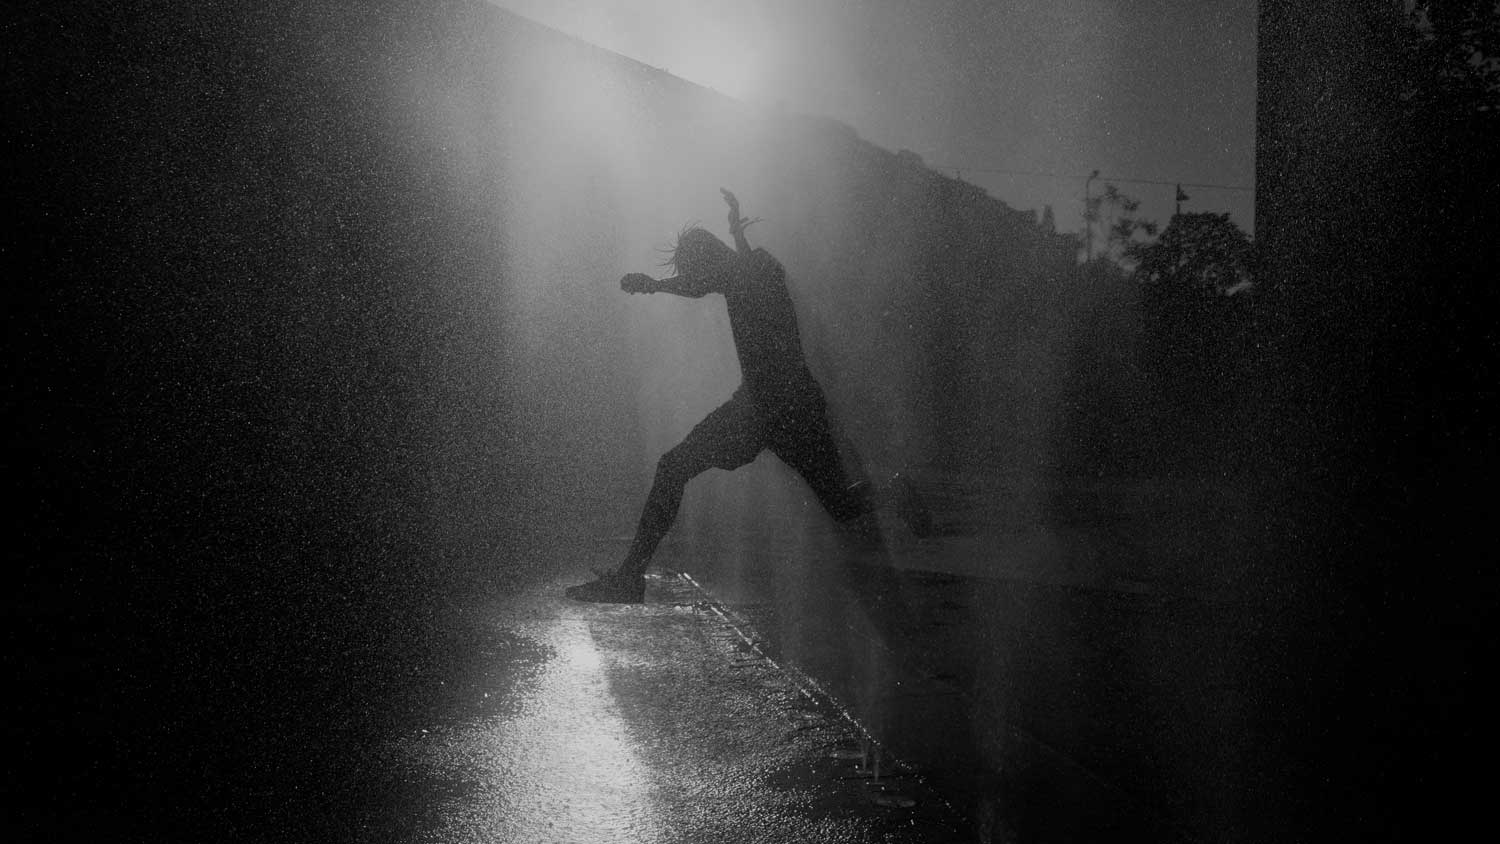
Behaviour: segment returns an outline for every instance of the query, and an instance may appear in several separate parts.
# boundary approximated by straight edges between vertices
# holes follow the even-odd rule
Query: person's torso
[[[763,249],[757,249],[740,263],[735,277],[724,291],[733,336],[745,386],[758,401],[777,401],[787,399],[814,386],[804,358],[794,306],[786,282],[784,270],[777,260]]]

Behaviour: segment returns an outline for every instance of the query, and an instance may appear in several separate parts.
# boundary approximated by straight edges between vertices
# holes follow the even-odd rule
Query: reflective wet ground
[[[975,575],[950,558],[965,537],[902,538],[875,549],[786,517],[784,500],[756,508],[745,530],[706,531],[691,518],[663,548],[644,606],[594,606],[566,601],[561,589],[615,559],[624,540],[614,535],[556,539],[488,568],[467,587],[420,595],[410,580],[364,595],[330,589],[248,603],[243,593],[220,591],[210,616],[195,621],[174,604],[146,617],[108,596],[4,605],[14,709],[5,733],[18,759],[5,786],[16,840],[74,840],[103,830],[111,840],[708,842],[839,841],[1293,841],[1324,817],[1384,824],[1403,804],[1370,800],[1368,786],[1414,757],[1391,751],[1446,724],[1408,719],[1388,668],[1403,653],[1370,617],[1328,602],[1313,614],[1291,603],[1270,607],[1153,591]],[[1485,655],[1461,645],[1488,621],[1479,614],[1446,618],[1448,643],[1421,650],[1426,673],[1461,691],[1465,665]],[[536,578],[515,579],[531,554]]]
[[[1286,776],[1322,751],[1307,715],[1327,693],[1360,626],[1357,618],[1313,612],[1290,601],[1276,605],[1172,591],[1122,576],[1110,581],[1038,577],[1016,551],[1028,540],[994,533],[962,495],[941,502],[943,531],[920,539],[883,518],[883,545],[853,548],[826,525],[771,506],[761,523],[741,530],[691,531],[666,545],[657,560],[666,568],[686,570],[764,637],[767,652],[813,677],[896,759],[920,774],[944,795],[982,841],[1075,841],[1274,840],[1296,829],[1319,808],[1301,778]]]
[[[930,785],[901,766],[879,768],[878,755],[858,726],[809,679],[765,656],[754,631],[718,606],[688,578],[653,577],[646,606],[596,606],[565,601],[559,581],[504,599],[476,599],[452,612],[453,642],[478,649],[473,672],[440,680],[461,686],[444,711],[436,711],[369,757],[363,798],[342,823],[349,840],[460,842],[914,842],[967,840],[961,818]]]

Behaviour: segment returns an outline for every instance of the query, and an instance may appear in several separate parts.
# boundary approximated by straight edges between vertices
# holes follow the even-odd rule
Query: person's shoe
[[[596,603],[627,603],[636,604],[643,603],[645,585],[643,576],[623,574],[612,572],[597,572],[598,576],[595,580],[565,589],[565,596],[575,600]]]
[[[930,537],[933,532],[933,524],[931,512],[911,481],[904,474],[896,473],[890,480],[891,496],[896,514],[905,523],[912,534],[920,538]]]

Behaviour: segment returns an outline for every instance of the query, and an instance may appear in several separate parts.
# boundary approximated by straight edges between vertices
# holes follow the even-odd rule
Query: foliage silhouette
[[[1253,248],[1249,237],[1231,221],[1228,214],[1191,213],[1176,215],[1156,242],[1129,246],[1126,253],[1137,263],[1132,277],[1140,286],[1143,327],[1142,362],[1148,370],[1167,379],[1173,395],[1199,409],[1223,399],[1246,362],[1247,349],[1253,346],[1242,342],[1252,329],[1249,299],[1254,286],[1252,271]]]
[[[1142,284],[1182,293],[1193,292],[1210,295],[1235,295],[1249,289],[1253,283],[1251,273],[1252,249],[1249,237],[1231,221],[1228,214],[1190,213],[1175,215],[1160,238],[1150,243],[1133,242],[1125,250],[1127,256],[1136,262],[1134,278]]]
[[[1140,243],[1136,236],[1154,237],[1159,229],[1155,222],[1139,220],[1136,216],[1140,204],[1139,200],[1124,193],[1111,183],[1106,183],[1101,195],[1088,197],[1085,202],[1084,219],[1091,232],[1095,226],[1101,226],[1104,233],[1103,248],[1092,256],[1092,260],[1113,262],[1120,265],[1130,260],[1130,250]]]

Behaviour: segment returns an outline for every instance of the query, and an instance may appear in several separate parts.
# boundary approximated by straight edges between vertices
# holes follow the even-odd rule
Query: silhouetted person
[[[744,232],[753,221],[741,218],[737,199],[729,190],[720,189],[729,207],[729,225],[737,247],[733,249],[702,227],[682,232],[667,264],[678,274],[659,281],[639,272],[625,275],[619,284],[628,294],[664,292],[696,298],[715,292],[724,295],[743,381],[730,399],[695,426],[685,439],[661,457],[633,542],[618,570],[599,574],[598,579],[566,590],[568,596],[583,601],[640,603],[644,595],[644,573],[658,545],[673,524],[688,480],[711,468],[731,470],[748,464],[767,448],[803,477],[831,517],[844,524],[868,515],[873,508],[869,482],[850,482],[828,420],[825,396],[806,365],[792,301],[781,264],[764,249],[751,249]],[[900,510],[919,533],[924,515],[910,502]],[[908,487],[898,477],[896,485],[906,503],[914,500]]]

